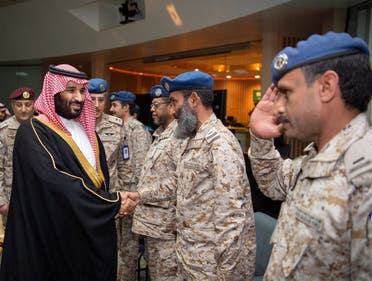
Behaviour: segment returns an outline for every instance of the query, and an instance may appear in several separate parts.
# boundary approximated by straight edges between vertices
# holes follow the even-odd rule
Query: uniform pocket
[[[290,275],[300,262],[302,258],[306,252],[310,244],[313,239],[311,232],[306,226],[299,225],[298,229],[287,242],[287,251],[283,259],[281,264],[282,266],[282,270],[286,278]]]

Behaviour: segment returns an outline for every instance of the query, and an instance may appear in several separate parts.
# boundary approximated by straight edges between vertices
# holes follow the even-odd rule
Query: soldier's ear
[[[331,101],[336,96],[338,91],[339,91],[339,85],[338,87],[339,79],[338,75],[335,71],[331,70],[329,70],[325,72],[318,78],[319,86],[319,95],[320,99],[323,103],[327,103]]]
[[[200,99],[199,95],[195,92],[193,91],[190,96],[189,99],[190,104],[191,108],[193,105],[194,107],[198,105],[200,101]]]

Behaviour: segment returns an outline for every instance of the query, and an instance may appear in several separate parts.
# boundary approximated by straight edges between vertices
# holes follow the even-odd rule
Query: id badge
[[[122,148],[122,156],[123,160],[129,160],[130,158],[129,149],[128,145],[124,145]]]

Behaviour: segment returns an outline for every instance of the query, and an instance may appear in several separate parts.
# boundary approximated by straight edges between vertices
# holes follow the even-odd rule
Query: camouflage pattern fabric
[[[128,146],[127,160],[123,160],[129,166],[131,177],[127,183],[122,180],[119,181],[121,185],[119,190],[136,191],[137,189],[137,185],[144,163],[146,154],[150,146],[152,139],[150,134],[142,123],[132,117],[124,124],[125,133],[126,137],[125,142]],[[118,234],[119,252],[122,262],[119,266],[119,273],[122,273],[118,280],[125,281],[132,281],[137,280],[137,261],[139,250],[139,236],[132,232],[132,222],[133,216],[130,215],[118,220]]]
[[[235,136],[212,114],[210,118],[200,126],[195,136],[189,139],[177,169],[178,180],[177,197],[177,236],[176,249],[179,265],[179,277],[183,280],[231,280],[238,281],[248,280],[253,277],[255,266],[255,230],[250,188],[245,169],[245,163],[241,147]]]
[[[11,193],[13,172],[13,149],[15,137],[20,124],[17,120],[14,115],[0,124],[0,206],[5,204],[9,204],[10,197]]]
[[[150,251],[147,253],[151,280],[175,280],[176,276],[177,268],[175,249],[176,233],[176,206],[175,191],[173,198],[169,200],[149,202],[138,206],[135,211],[132,230],[136,233],[144,235],[145,242]],[[138,186],[138,190],[150,187],[156,189],[162,185],[172,185],[168,188],[175,190],[177,182],[176,175],[176,165],[181,152],[173,153],[174,142],[179,142],[173,136],[177,123],[175,119],[165,130],[160,126],[153,134],[154,140],[146,156],[145,162],[140,180]]]
[[[271,241],[273,248],[269,263],[263,280],[310,280],[314,281],[327,280],[370,280],[372,272],[372,129],[368,127],[365,113],[361,113],[327,143],[318,153],[312,143],[305,150],[306,155],[294,160],[283,160],[275,149],[271,140],[259,139],[251,133],[251,145],[249,153],[252,168],[259,187],[267,196],[277,200],[285,200],[282,205],[276,228],[272,236]]]
[[[130,167],[128,161],[122,161],[122,148],[125,143],[125,137],[124,130],[122,126],[122,119],[103,113],[101,118],[96,124],[96,131],[100,138],[104,147],[108,166],[110,175],[110,191],[115,191],[120,190],[120,184],[122,184],[122,180],[119,184],[119,179],[125,179],[130,173]],[[125,168],[119,168],[123,166]]]

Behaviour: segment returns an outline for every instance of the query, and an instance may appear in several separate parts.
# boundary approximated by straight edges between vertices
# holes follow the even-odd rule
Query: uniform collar
[[[363,136],[368,128],[367,119],[365,113],[361,113],[353,119],[336,135],[317,153],[314,143],[310,144],[305,150],[310,157],[310,161],[323,162],[328,162],[337,160],[341,154],[342,154],[348,149],[350,145]]]
[[[14,115],[7,120],[9,120],[8,123],[8,125],[9,123],[8,128],[13,129],[18,129],[20,125],[20,122],[17,120],[15,115]]]
[[[167,138],[173,135],[175,129],[177,125],[177,121],[175,119],[166,127],[168,128],[164,129],[160,126],[154,131],[153,136],[156,138]]]
[[[201,125],[196,134],[195,138],[197,138],[205,136],[209,131],[210,127],[214,125],[217,121],[218,120],[215,114],[213,112],[208,119]]]

